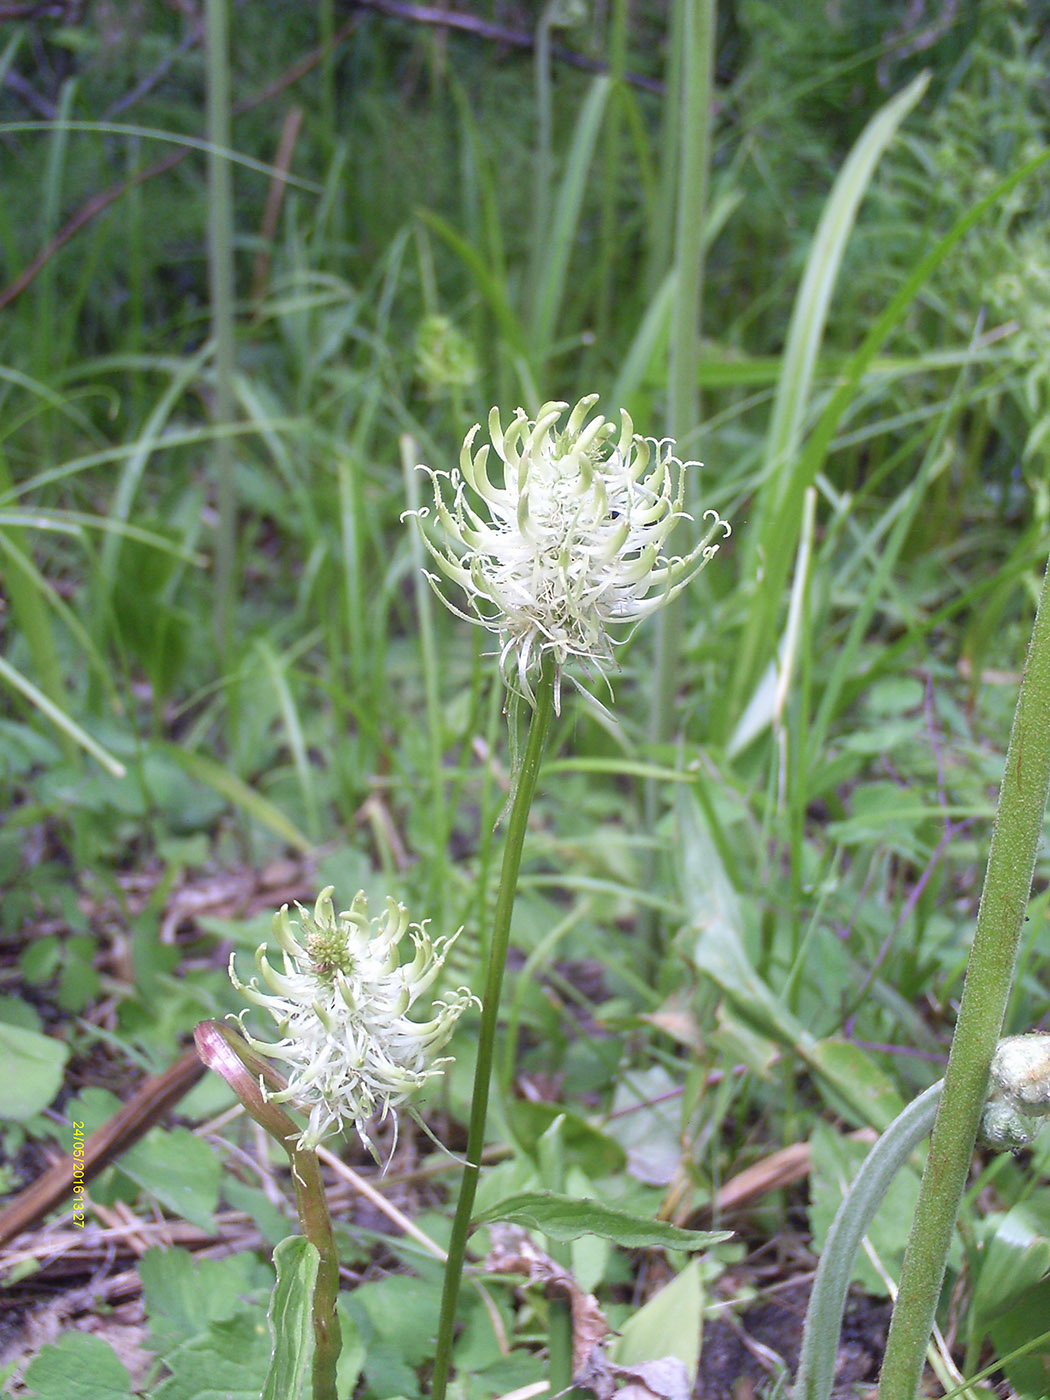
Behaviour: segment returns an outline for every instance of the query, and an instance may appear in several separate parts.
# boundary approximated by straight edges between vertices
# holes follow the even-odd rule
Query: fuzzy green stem
[[[466,1157],[446,1265],[431,1400],[444,1400],[450,1369],[457,1304],[484,1143],[501,990],[509,942],[510,925],[527,825],[544,749],[553,714],[556,667],[548,653],[544,660],[509,818],[490,944],[488,966],[479,1034]]]
[[[879,1384],[878,1400],[913,1400],[918,1387],[957,1213],[966,1181],[987,1086],[989,1067],[1002,1029],[1050,786],[1050,584],[1045,576],[1010,736],[980,909],[939,1110],[904,1263]]]
[[[336,1365],[341,1348],[341,1335],[336,1310],[338,1290],[338,1258],[317,1152],[298,1148],[299,1129],[286,1111],[263,1094],[262,1079],[274,1090],[288,1087],[270,1063],[254,1052],[232,1028],[214,1020],[196,1026],[195,1041],[201,1060],[229,1084],[250,1116],[290,1155],[298,1218],[303,1235],[318,1249],[319,1262],[312,1307],[314,1346],[312,1366],[312,1400],[337,1400]]]

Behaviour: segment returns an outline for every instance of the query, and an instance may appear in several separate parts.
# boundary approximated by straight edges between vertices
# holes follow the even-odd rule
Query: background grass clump
[[[966,963],[1009,724],[1046,550],[1050,311],[1046,5],[724,5],[717,9],[708,165],[681,173],[687,5],[484,5],[432,25],[395,6],[230,6],[232,307],[210,282],[205,100],[215,80],[197,7],[49,7],[5,26],[0,53],[0,575],[0,977],[0,1026],[21,1093],[0,1094],[2,1185],[13,1196],[65,1152],[71,1119],[100,1127],[134,1083],[176,1061],[197,1021],[240,1009],[224,972],[231,948],[254,949],[282,901],[394,894],[442,934],[464,926],[448,976],[479,991],[513,752],[488,639],[440,610],[421,577],[422,545],[400,517],[426,498],[416,462],[450,468],[472,422],[589,392],[698,461],[689,503],[730,517],[735,533],[659,638],[643,631],[621,650],[608,711],[567,685],[538,790],[515,916],[491,1153],[478,1207],[531,1183],[738,1234],[697,1263],[580,1240],[570,1250],[575,1276],[620,1327],[674,1278],[674,1309],[616,1344],[621,1362],[692,1348],[726,1303],[742,1303],[810,1267],[859,1146],[941,1073]],[[203,1085],[90,1184],[93,1231],[72,1230],[67,1203],[12,1261],[19,1308],[95,1276],[109,1230],[124,1268],[140,1257],[138,1341],[163,1367],[114,1382],[166,1397],[192,1393],[214,1350],[232,1347],[245,1388],[262,1384],[247,1300],[267,1282],[258,1252],[282,1237],[286,1193],[219,1086]],[[990,1367],[999,1392],[1037,1395],[1046,1343],[1011,1361],[1045,1315],[1050,1149],[1043,1137],[1018,1160],[977,1157],[941,1307],[945,1388]],[[345,1390],[363,1398],[427,1394],[433,1328],[391,1320],[436,1313],[441,1269],[347,1186],[341,1186]],[[467,1396],[499,1395],[544,1376],[545,1297],[492,1284],[488,1307],[471,1291],[454,1364]],[[386,1190],[438,1244],[448,1238],[449,1163],[406,1122]],[[1038,1028],[1045,1018],[1046,855],[1041,855],[1006,1030]],[[474,1030],[467,1016],[452,1043],[459,1061],[422,1113],[440,1141],[462,1148]],[[873,1296],[897,1276],[917,1170],[873,1235],[858,1281]],[[704,229],[699,341],[679,338],[685,209]],[[727,1182],[794,1143],[804,1165],[725,1214]],[[188,1255],[221,1241],[209,1304],[183,1296]],[[9,1393],[50,1395],[46,1351],[22,1380]],[[695,411],[684,414],[671,379],[684,353]],[[44,1245],[58,1235],[75,1267],[58,1282]],[[224,314],[235,336],[233,369],[215,352]]]

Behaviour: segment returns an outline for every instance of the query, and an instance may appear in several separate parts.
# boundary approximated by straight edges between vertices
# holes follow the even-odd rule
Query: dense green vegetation
[[[395,896],[438,935],[463,927],[445,976],[480,993],[522,717],[507,724],[493,638],[441,609],[423,577],[424,545],[404,514],[429,499],[419,462],[450,471],[471,424],[591,393],[691,460],[688,509],[728,517],[734,535],[680,600],[621,646],[610,682],[569,667],[524,847],[479,1208],[539,1185],[684,1225],[737,1232],[697,1260],[586,1237],[550,1249],[625,1335],[609,1352],[621,1364],[676,1353],[690,1367],[719,1312],[809,1271],[864,1142],[943,1072],[972,933],[1018,680],[1046,559],[1050,498],[1049,9],[1043,4],[721,5],[716,18],[709,149],[681,117],[709,90],[688,4],[484,4],[443,28],[386,8],[250,0],[230,6],[229,77],[187,7],[144,1],[4,25],[0,35],[0,632],[0,1046],[0,1188],[15,1194],[71,1147],[70,1123],[100,1127],[142,1072],[159,1074],[185,1050],[196,1023],[242,1009],[225,970],[232,947],[246,967],[281,901]],[[92,1228],[142,1216],[142,1288],[156,1369],[134,1393],[198,1396],[217,1354],[236,1358],[230,1392],[259,1393],[270,1345],[255,1332],[273,1276],[265,1252],[295,1227],[291,1189],[217,1079],[179,1102],[180,1126],[157,1127],[89,1184]],[[1050,1136],[1015,1158],[977,1153],[941,1300],[940,1392],[1045,1394],[1050,1257]],[[343,1268],[341,1393],[377,1400],[428,1394],[442,1270],[421,1245],[347,1191],[333,1208]],[[452,1395],[499,1396],[547,1377],[548,1300],[510,1282],[466,1288]],[[408,1117],[383,1180],[353,1138],[344,1153],[437,1244],[447,1244],[457,1165]],[[1008,1032],[1039,1028],[1046,1014],[1047,854],[1041,852],[1007,1017]],[[466,1015],[451,1043],[456,1063],[419,1109],[429,1134],[462,1153],[478,1022]],[[899,1274],[922,1154],[897,1179],[855,1277],[875,1297]],[[726,1216],[720,1187],[791,1144],[807,1145],[803,1166]],[[68,1200],[33,1245],[64,1231],[85,1281],[98,1267],[101,1235],[72,1230]],[[237,1247],[190,1269],[218,1214]],[[83,1336],[64,1340],[69,1366],[107,1365]],[[60,1393],[41,1370],[11,1395]],[[11,1287],[29,1287],[32,1265],[16,1257]],[[688,551],[699,525],[679,524],[674,548]],[[158,1204],[185,1232],[154,1230]]]

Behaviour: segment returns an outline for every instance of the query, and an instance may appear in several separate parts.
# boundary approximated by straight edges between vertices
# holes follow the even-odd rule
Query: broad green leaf
[[[586,1234],[596,1235],[626,1248],[660,1247],[684,1251],[703,1249],[730,1238],[732,1232],[686,1230],[589,1199],[577,1199],[549,1192],[523,1192],[502,1200],[475,1218],[475,1224],[505,1221],[539,1231],[560,1242],[572,1240]]]
[[[243,1309],[248,1295],[272,1286],[273,1272],[252,1254],[242,1253],[219,1259],[200,1258],[179,1247],[162,1248],[154,1247],[146,1251],[139,1264],[145,1310],[149,1318],[151,1348],[164,1357],[177,1346],[207,1331],[210,1323],[230,1318]]]
[[[187,1129],[179,1128],[169,1131],[157,1128],[151,1131],[118,1159],[118,1169],[174,1213],[210,1234],[215,1233],[214,1213],[217,1207],[220,1172],[220,1161],[206,1143]]]
[[[182,749],[173,744],[160,745],[174,760],[199,781],[211,787],[261,825],[297,849],[307,851],[311,849],[311,842],[283,813],[235,774],[221,765],[199,754]]]
[[[63,1042],[18,1025],[0,1022],[0,1057],[9,1068],[9,1072],[0,1077],[0,1117],[22,1121],[32,1117],[51,1104],[61,1085],[63,1068],[69,1056],[69,1049]]]
[[[698,928],[723,927],[735,932],[743,928],[743,918],[739,900],[705,816],[693,791],[678,789],[675,793],[676,838],[674,848],[676,875],[681,901],[692,924]]]
[[[525,1151],[532,1152],[539,1139],[556,1117],[564,1117],[563,1136],[567,1153],[594,1179],[622,1170],[625,1160],[623,1149],[612,1137],[590,1124],[578,1114],[567,1112],[555,1105],[512,1098],[505,1106],[506,1120],[511,1131]]]
[[[342,1345],[337,1363],[337,1388],[340,1396],[352,1396],[361,1373],[366,1353],[365,1345],[358,1328],[356,1320],[346,1306],[346,1295],[342,1293],[337,1301],[337,1311],[339,1319]]]
[[[835,1039],[825,1039],[813,1046],[806,1058],[826,1096],[833,1100],[833,1106],[864,1125],[870,1125],[882,1132],[904,1108],[904,1102],[890,1078],[862,1048],[849,1042]]]
[[[43,1023],[39,1013],[30,1003],[17,996],[0,995],[0,1024],[15,1027],[40,1033]]]
[[[751,966],[738,933],[726,924],[715,923],[701,928],[692,946],[692,960],[697,970],[712,980],[733,1003],[740,1018],[761,1035],[768,1036],[801,1052],[811,1049],[815,1040]]]
[[[689,934],[698,931],[690,951],[695,968],[714,982],[732,1004],[737,1015],[751,1029],[793,1050],[803,1059],[837,1107],[846,1106],[853,1117],[882,1130],[903,1107],[889,1079],[858,1048],[836,1040],[818,1042],[752,967],[739,932],[742,920],[736,895],[694,796],[684,791],[676,795],[678,880],[682,901],[693,923],[683,946],[688,947]]]
[[[647,1069],[632,1071],[617,1083],[605,1131],[619,1143],[626,1153],[628,1170],[637,1179],[652,1185],[667,1186],[681,1167],[682,1154],[681,1137],[682,1132],[681,1079],[674,1079],[662,1065],[653,1065]]]
[[[1016,1205],[1003,1216],[997,1228],[982,1250],[980,1269],[974,1289],[974,1306],[985,1325],[1016,1305],[1019,1296],[1050,1276],[1050,1192],[1042,1190]]]
[[[301,1394],[312,1345],[312,1305],[320,1258],[316,1245],[300,1236],[285,1238],[274,1250],[276,1280],[271,1296],[267,1317],[273,1341],[273,1350],[270,1366],[260,1400],[296,1400]]]
[[[124,1400],[131,1395],[130,1376],[111,1346],[100,1338],[83,1332],[70,1331],[54,1345],[45,1346],[28,1367],[25,1376],[26,1393],[42,1400]]]
[[[259,1400],[271,1353],[271,1340],[262,1315],[258,1311],[254,1313],[241,1312],[229,1319],[209,1324],[206,1332],[181,1345],[164,1360],[173,1374],[152,1391],[151,1400]]]
[[[1044,1400],[1050,1393],[1050,1280],[1046,1280],[1014,1298],[1013,1306],[991,1324],[990,1332],[995,1348],[1014,1393],[1022,1400]],[[1020,1355],[1012,1355],[1023,1348],[1029,1348]]]
[[[396,1355],[407,1367],[417,1366],[433,1356],[441,1303],[441,1282],[399,1275],[359,1286],[350,1296],[350,1312],[361,1324],[367,1347],[366,1370],[370,1370],[375,1359],[377,1339],[388,1346],[391,1357]],[[398,1380],[395,1387],[405,1389],[405,1381]]]
[[[672,1281],[629,1318],[611,1350],[611,1358],[617,1365],[626,1366],[673,1357],[681,1361],[687,1369],[691,1381],[695,1381],[701,1349],[703,1306],[703,1290],[700,1260],[694,1260]]]
[[[235,1209],[241,1211],[254,1222],[265,1240],[274,1245],[287,1235],[289,1224],[289,1217],[263,1190],[240,1181],[228,1174],[223,1182],[222,1191],[224,1199]]]

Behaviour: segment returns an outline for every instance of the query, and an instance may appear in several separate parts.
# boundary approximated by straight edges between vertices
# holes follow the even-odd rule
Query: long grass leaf
[[[767,439],[767,459],[772,468],[771,489],[763,494],[760,528],[751,532],[750,554],[769,545],[762,532],[766,509],[774,519],[783,500],[792,490],[792,465],[810,399],[817,356],[847,241],[855,224],[857,212],[877,164],[903,121],[922,97],[930,77],[924,72],[885,106],[869,122],[848,156],[822,212],[795,301]]]
[[[0,134],[47,134],[60,127],[64,133],[92,134],[143,138],[208,153],[212,146],[207,140],[190,136],[185,133],[124,123],[62,120],[43,122],[19,121],[0,123]],[[269,179],[278,180],[316,196],[324,194],[324,186],[315,181],[297,176],[270,163],[251,158],[229,148],[220,148],[216,153],[222,158]]]
[[[126,774],[126,768],[83,729],[68,713],[55,703],[18,670],[0,656],[0,677],[27,700],[65,736],[72,740],[94,758],[115,778],[123,778]]]
[[[261,639],[256,646],[280,710],[302,797],[310,831],[316,840],[319,830],[319,808],[314,771],[310,761],[298,707],[288,682],[286,658],[279,658],[267,641]]]
[[[614,410],[628,404],[644,380],[660,349],[666,346],[676,279],[675,272],[667,275],[646,309],[632,341],[621,361],[620,369],[610,394],[609,401]]]
[[[156,405],[125,464],[109,508],[110,522],[125,523],[130,515],[133,500],[153,451],[162,445],[161,433],[171,413],[188,385],[199,372],[212,347],[208,345],[181,364]],[[98,580],[106,607],[114,589],[119,562],[120,542],[119,533],[114,531],[104,544],[100,559]]]
[[[541,366],[549,354],[563,298],[570,256],[574,245],[590,167],[611,86],[611,80],[604,76],[595,80],[578,117],[572,145],[545,242],[540,274],[534,290],[534,300],[528,326],[535,365]]]
[[[813,481],[797,454],[810,397],[819,346],[844,250],[861,201],[876,166],[899,127],[925,91],[929,77],[923,73],[869,121],[838,176],[819,223],[796,300],[767,439],[767,461],[772,469],[760,496],[746,547],[749,571],[754,572],[762,560],[762,580],[756,592],[732,682],[726,718],[731,723],[768,659],[777,611],[797,539],[805,489]]]
[[[420,208],[416,215],[451,248],[473,276],[477,289],[487,304],[511,350],[520,355],[526,354],[526,339],[522,328],[512,308],[503,282],[491,272],[476,249],[442,218],[431,211]]]
[[[296,849],[304,852],[312,849],[312,843],[281,811],[234,773],[213,760],[169,742],[159,746],[188,774],[221,795],[250,818]]]
[[[207,167],[207,240],[211,330],[215,346],[213,418],[222,425],[233,417],[235,357],[233,259],[233,196],[231,166],[219,153],[229,147],[231,114],[228,39],[228,0],[205,0],[206,47],[206,119],[209,144]],[[215,540],[215,597],[214,626],[221,660],[228,671],[232,661],[234,610],[237,596],[235,519],[237,508],[232,445],[227,437],[216,440],[214,459],[217,505]],[[236,694],[231,689],[228,711],[232,735],[236,729]]]
[[[6,582],[13,615],[32,617],[32,624],[21,624],[39,672],[45,674],[36,655],[42,637],[47,636],[57,668],[57,659],[46,609],[51,607],[80,646],[89,664],[112,695],[113,691],[109,668],[73,609],[69,606],[36,566],[25,547],[16,542],[17,533],[0,531],[0,551],[7,560]],[[60,670],[56,679],[44,689],[58,702],[65,698],[65,689]],[[37,606],[28,612],[20,608],[16,601],[23,589],[35,596]]]
[[[796,477],[803,487],[814,481],[826,458],[839,423],[856,394],[857,386],[887,337],[903,317],[919,289],[965,235],[989,213],[999,207],[1005,197],[1050,160],[1050,150],[1045,150],[1021,166],[967,211],[932,249],[920,260],[868,332],[842,376],[840,384],[829,399],[797,462]],[[761,659],[764,638],[771,635],[787,569],[777,553],[775,587],[769,583],[774,560],[770,560],[766,573],[764,595],[760,594],[749,616],[749,627],[738,663],[734,700],[746,691],[746,677],[754,672],[756,657]],[[791,539],[798,533],[793,494],[785,503],[783,515],[778,520],[779,528]],[[736,705],[727,706],[727,719],[735,713]]]

